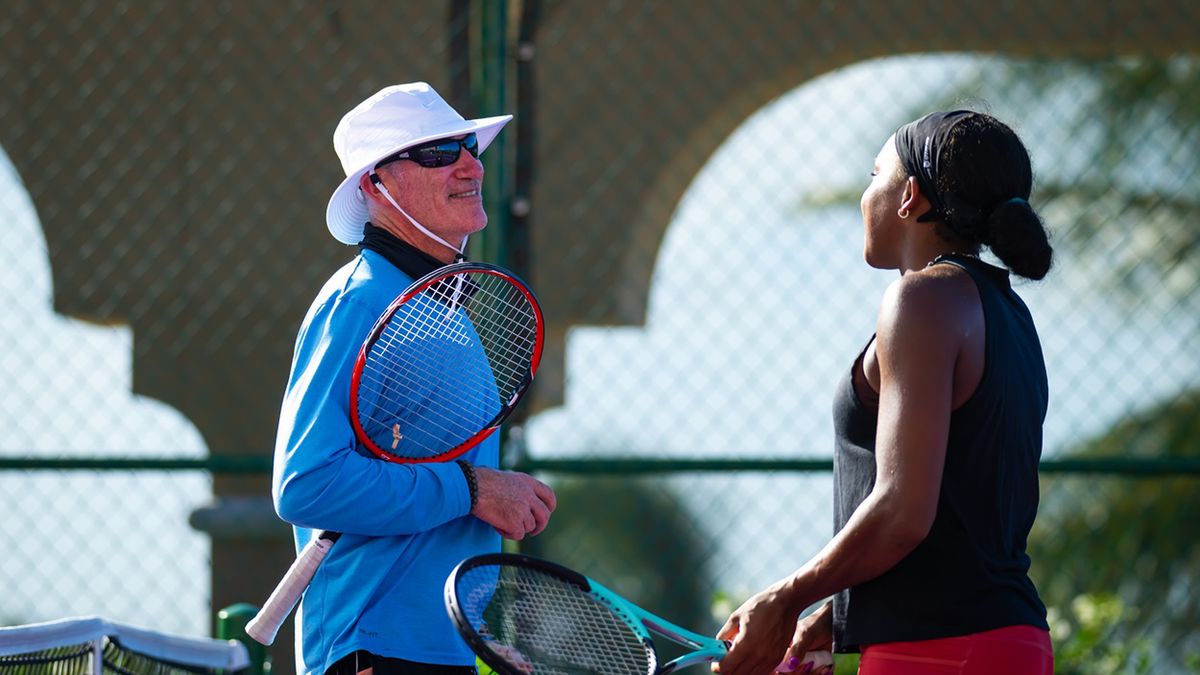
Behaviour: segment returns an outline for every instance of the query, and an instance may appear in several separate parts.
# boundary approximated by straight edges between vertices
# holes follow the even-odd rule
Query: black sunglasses
[[[410,160],[426,168],[439,168],[454,164],[460,157],[461,149],[465,148],[471,156],[477,158],[479,154],[478,140],[475,133],[471,133],[460,139],[449,138],[439,139],[408,148],[382,159],[375,165],[375,169],[392,162],[402,160]]]

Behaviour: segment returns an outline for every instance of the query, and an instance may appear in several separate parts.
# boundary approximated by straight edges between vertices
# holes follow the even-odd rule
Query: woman
[[[755,595],[733,613],[717,636],[734,641],[729,657],[713,668],[724,675],[763,675],[808,650],[862,651],[859,675],[1019,673],[1052,674],[1053,660],[1045,609],[1029,577],[1025,546],[1038,504],[1038,466],[1047,401],[1046,373],[1037,333],[1028,310],[1009,285],[1008,273],[1039,280],[1049,271],[1052,251],[1040,219],[1028,202],[1033,182],[1029,155],[1012,129],[985,113],[956,111],[932,113],[900,128],[883,146],[861,203],[865,229],[865,259],[873,268],[898,269],[901,275],[885,292],[874,335],[847,373],[835,396],[835,537],[800,569]],[[1009,272],[979,260],[980,247],[988,246]],[[799,622],[797,618],[812,603],[835,596]]]

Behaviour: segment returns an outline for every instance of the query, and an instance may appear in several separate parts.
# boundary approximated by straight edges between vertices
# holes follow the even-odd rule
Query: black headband
[[[921,191],[931,203],[931,210],[916,219],[921,222],[945,219],[943,200],[937,190],[939,154],[955,124],[974,112],[959,110],[950,112],[935,112],[900,127],[895,134],[895,144],[901,163],[908,175],[915,176]]]

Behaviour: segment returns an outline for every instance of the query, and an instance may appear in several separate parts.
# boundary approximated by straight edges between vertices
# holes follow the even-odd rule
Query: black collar
[[[415,280],[447,264],[421,251],[385,230],[367,222],[364,226],[364,235],[359,244],[360,249],[369,249],[384,257],[390,263]]]

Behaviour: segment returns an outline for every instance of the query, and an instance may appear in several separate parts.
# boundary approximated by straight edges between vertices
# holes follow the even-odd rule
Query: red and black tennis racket
[[[441,462],[456,459],[486,438],[506,420],[531,384],[542,353],[544,326],[542,313],[533,292],[513,274],[495,265],[470,262],[447,265],[413,282],[381,315],[360,349],[352,377],[350,404],[352,425],[359,442],[379,459],[401,463]],[[259,612],[246,626],[246,632],[261,644],[271,644],[280,626],[290,613],[340,533],[323,530],[308,543]]]

